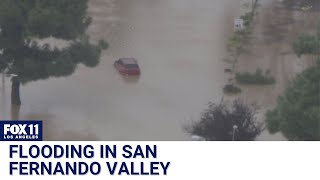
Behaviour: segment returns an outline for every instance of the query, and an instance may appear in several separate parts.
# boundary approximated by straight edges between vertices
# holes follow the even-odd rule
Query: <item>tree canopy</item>
[[[94,67],[99,63],[99,59],[102,48],[106,48],[106,42],[96,45],[91,44],[85,32],[91,21],[91,18],[87,16],[87,6],[88,0],[0,0],[0,25],[1,29],[0,36],[0,48],[2,52],[0,56],[0,72],[5,71],[10,74],[16,74],[18,79],[17,83],[25,83],[51,77],[67,76],[72,74],[80,63],[90,67]],[[47,44],[41,46],[34,40],[48,37],[52,37],[65,40],[69,42],[70,46],[62,49],[52,48]]]
[[[320,62],[315,66],[307,69],[296,77],[293,81],[291,85],[287,88],[283,96],[279,97],[277,107],[273,110],[267,112],[266,117],[267,124],[268,128],[271,133],[282,132],[283,135],[290,140],[320,140]]]
[[[299,36],[297,40],[293,43],[293,48],[294,52],[298,55],[299,58],[302,55],[308,54],[320,56],[320,24],[317,29],[317,31],[315,35],[309,34],[304,33]]]
[[[16,31],[19,35],[23,31],[23,36],[34,36],[42,38],[44,37],[53,36],[57,38],[69,39],[73,39],[83,34],[90,23],[90,17],[88,17],[86,12],[88,0],[54,0],[56,1],[48,0],[2,0],[0,3],[0,23],[2,28]]]
[[[190,134],[202,137],[207,140],[216,141],[232,141],[230,140],[244,141],[255,140],[258,135],[262,132],[263,128],[263,123],[258,122],[256,118],[256,107],[252,106],[247,106],[241,100],[237,100],[233,102],[232,107],[229,107],[224,103],[217,104],[211,103],[201,116],[200,120],[194,123],[189,127],[187,127],[187,130]]]
[[[278,98],[278,102],[276,107],[266,113],[266,120],[268,129],[272,133],[281,132],[288,140],[320,140],[320,60],[318,59],[316,65],[308,68],[298,75],[291,83],[282,96]],[[319,58],[320,52],[320,26],[318,26],[316,35],[302,34],[293,45],[293,49],[300,58],[301,55],[308,54],[315,55]]]

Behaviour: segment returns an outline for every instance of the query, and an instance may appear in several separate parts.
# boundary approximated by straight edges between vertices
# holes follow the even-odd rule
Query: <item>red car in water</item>
[[[114,65],[117,70],[122,74],[127,75],[134,75],[136,76],[141,74],[140,69],[140,68],[136,59],[132,58],[122,58],[116,61],[115,61]]]

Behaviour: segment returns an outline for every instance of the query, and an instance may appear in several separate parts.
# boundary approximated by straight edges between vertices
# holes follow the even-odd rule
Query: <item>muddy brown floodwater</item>
[[[73,75],[69,77],[32,82],[21,87],[22,104],[18,118],[16,111],[11,114],[10,105],[10,80],[6,78],[5,89],[1,85],[0,119],[20,118],[21,119],[43,119],[45,127],[44,131],[46,140],[186,140],[190,139],[184,131],[183,127],[192,121],[197,119],[209,101],[220,101],[223,94],[222,90],[227,78],[224,73],[225,64],[222,60],[225,56],[225,44],[232,31],[234,17],[239,15],[240,0],[91,0],[89,6],[89,13],[93,18],[93,25],[87,30],[93,41],[104,38],[110,43],[110,48],[102,54],[100,66],[91,69],[80,66]],[[120,57],[133,57],[138,59],[143,73],[139,79],[124,78],[117,73],[113,66],[113,62]]]

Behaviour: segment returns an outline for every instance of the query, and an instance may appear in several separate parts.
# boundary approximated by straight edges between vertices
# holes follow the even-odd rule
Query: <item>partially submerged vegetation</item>
[[[250,27],[250,26],[252,23],[254,14],[253,13],[255,12],[248,12],[241,16],[241,19],[243,19],[245,27]]]
[[[243,20],[243,22],[244,28],[240,30],[235,31],[232,37],[229,38],[228,46],[228,50],[233,59],[233,63],[236,63],[238,58],[241,54],[245,52],[246,46],[247,44],[248,46],[249,38],[249,37],[251,33],[252,24],[254,16],[254,13],[252,12],[248,12],[246,13],[239,18]]]
[[[102,39],[102,40],[99,41],[99,47],[102,49],[107,49],[109,46],[108,42],[106,42],[106,41]]]
[[[268,128],[271,133],[282,132],[282,134],[290,140],[320,140],[320,72],[320,62],[318,62],[316,66],[311,67],[307,69],[297,76],[292,83],[286,90],[284,94],[278,99],[278,103],[275,109],[271,110],[266,113],[266,121],[268,125]]]
[[[293,49],[294,51],[298,56],[299,57],[306,54],[310,54],[318,58],[319,60],[320,54],[320,24],[319,24],[315,35],[305,33],[301,34],[298,38],[293,44]]]
[[[236,94],[241,93],[242,89],[237,86],[233,84],[226,84],[223,89],[224,93],[229,94]]]
[[[234,76],[237,76],[236,71],[236,64],[238,61],[239,56],[245,52],[250,39],[250,36],[252,28],[252,24],[257,6],[258,0],[254,0],[256,1],[252,1],[252,7],[251,11],[247,12],[239,18],[243,20],[243,25],[244,25],[243,29],[237,30],[234,33],[229,39],[228,44],[227,46],[230,57],[231,58],[227,60],[231,65],[230,72],[233,77],[231,78],[234,79]],[[223,89],[224,93],[232,94],[236,94],[241,93],[241,88],[237,86],[233,83],[229,83],[225,85]]]
[[[298,75],[292,82],[281,97],[279,97],[277,105],[274,109],[267,112],[266,115],[266,119],[268,130],[272,133],[281,132],[288,140],[320,140],[320,63],[319,54],[320,48],[319,44],[320,40],[320,25],[315,36],[309,35],[301,35],[294,44],[294,50],[298,56],[305,54],[311,55],[317,58],[316,64],[308,68]]]
[[[254,14],[251,12],[247,12],[246,14],[240,17],[243,21],[243,25],[244,25],[243,29],[239,30],[236,30],[233,35],[229,38],[228,45],[227,44],[228,51],[232,59],[231,62],[234,65],[237,61],[239,56],[243,53],[244,53],[249,41],[249,37],[251,33],[251,27],[253,19]],[[233,72],[235,70],[233,65]]]
[[[275,83],[275,79],[270,75],[269,71],[266,71],[264,74],[262,70],[258,68],[255,73],[251,73],[247,72],[243,73],[236,73],[236,79],[239,83],[244,84],[253,84],[260,85],[271,84]]]
[[[249,106],[244,103],[239,99],[235,101],[230,105],[225,104],[227,103],[214,104],[216,103],[210,103],[208,108],[204,112],[201,117],[200,121],[195,121],[192,125],[187,127],[186,129],[190,134],[198,136],[210,141],[232,141],[230,140],[242,141],[255,140],[258,135],[262,132],[264,128],[264,124],[258,121],[256,117],[257,111],[257,107],[253,105]]]
[[[302,33],[292,45],[293,50],[298,57],[305,55],[311,55],[314,63],[312,66],[306,69],[290,82],[290,86],[286,88],[284,94],[278,98],[276,107],[265,114],[267,127],[270,133],[276,133],[280,132],[289,140],[320,140],[320,25],[314,34]],[[237,63],[238,56],[245,51],[245,46],[247,43],[250,36],[250,29],[247,31],[242,31],[236,32],[231,38],[229,44],[232,48],[229,47],[230,54],[234,57],[233,68],[229,71],[235,74],[235,80],[241,84],[255,84],[262,85],[275,83],[275,79],[270,73],[270,71],[264,71],[258,68],[254,73],[244,72],[236,72],[234,64]],[[224,88],[224,93],[240,93],[234,84],[229,82],[229,83]],[[244,21],[244,23],[248,28],[253,20],[249,13],[241,17]],[[195,125],[193,129],[202,129]],[[199,122],[205,123],[203,119]],[[209,122],[207,126],[212,126]],[[206,134],[197,134],[203,136]],[[201,130],[205,131],[205,127]],[[214,129],[218,132],[220,130]]]

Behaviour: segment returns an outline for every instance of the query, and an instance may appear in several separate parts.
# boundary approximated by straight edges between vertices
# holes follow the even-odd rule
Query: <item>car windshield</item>
[[[139,68],[137,64],[126,64],[126,66],[125,64],[126,68],[132,69],[133,68]]]

